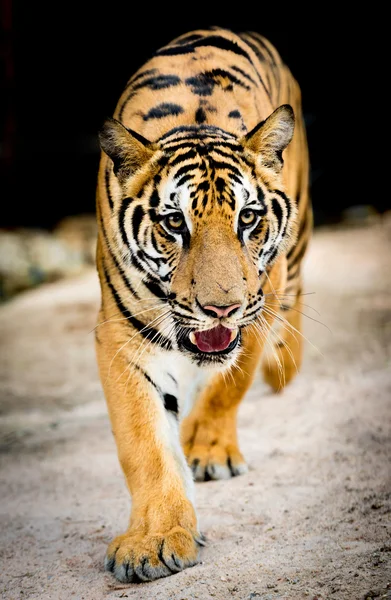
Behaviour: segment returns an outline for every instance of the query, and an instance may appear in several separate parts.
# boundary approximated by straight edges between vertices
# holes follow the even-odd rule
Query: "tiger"
[[[194,481],[226,479],[246,473],[247,465],[237,443],[237,411],[259,368],[272,390],[279,391],[292,379],[301,366],[303,347],[301,329],[302,262],[312,232],[312,213],[309,188],[309,154],[299,85],[271,42],[256,32],[235,33],[225,28],[213,27],[187,32],[161,48],[128,81],[111,118],[104,119],[99,135],[101,151],[97,185],[96,208],[98,228],[96,259],[101,291],[101,303],[96,330],[96,351],[98,367],[120,463],[132,500],[128,529],[109,544],[104,567],[122,582],[145,582],[168,576],[196,564],[206,540],[200,530],[195,508]]]

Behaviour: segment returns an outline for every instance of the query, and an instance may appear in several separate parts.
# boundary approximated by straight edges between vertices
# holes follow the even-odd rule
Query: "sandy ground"
[[[102,569],[107,542],[126,527],[130,503],[118,461],[96,368],[92,334],[99,298],[95,272],[23,294],[0,309],[2,351],[0,431],[1,435],[0,508],[0,593],[5,599],[38,598],[59,600],[133,598],[143,600],[231,600],[301,600],[391,598],[391,343],[391,219],[356,229],[317,230],[306,265],[306,291],[313,294],[303,297],[303,312],[326,325],[305,318],[306,354],[302,374],[280,395],[272,395],[259,377],[240,408],[239,439],[250,468],[249,474],[227,481],[196,484],[197,504],[201,525],[209,544],[201,551],[200,564],[177,575],[147,584],[121,585]]]

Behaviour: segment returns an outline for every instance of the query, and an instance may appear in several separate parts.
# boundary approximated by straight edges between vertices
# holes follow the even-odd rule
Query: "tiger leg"
[[[301,287],[299,283],[294,293],[290,287],[289,292],[295,294],[293,303],[285,302],[288,296],[280,301],[275,300],[275,305],[273,309],[278,312],[278,316],[271,331],[262,364],[262,368],[264,379],[276,392],[281,391],[295,376],[298,373],[302,363],[303,347],[303,337],[301,332],[302,326],[302,319],[300,299],[300,291]]]
[[[123,582],[149,581],[175,573],[196,563],[198,551],[197,544],[201,543],[196,516],[192,501],[193,481],[179,442],[179,434],[176,416],[167,410],[158,391],[151,383],[151,378],[139,367],[128,367],[129,363],[121,358],[121,352],[112,360],[121,344],[112,342],[107,334],[96,344],[101,379],[107,400],[113,433],[116,441],[119,458],[132,499],[132,508],[128,530],[114,539],[108,548],[105,563],[106,569],[113,572],[117,579]]]
[[[247,466],[238,446],[237,433],[237,414],[239,405],[252,382],[260,361],[265,335],[260,333],[257,329],[251,327],[243,330],[243,350],[236,364],[229,371],[215,375],[198,399],[190,415],[183,420],[181,431],[182,444],[189,464],[196,480],[225,479],[247,472]],[[265,295],[272,289],[280,287],[286,276],[286,262],[283,258],[273,268],[269,276],[269,283],[264,287]],[[270,313],[265,313],[263,320],[263,328],[270,328],[274,320],[274,316]]]

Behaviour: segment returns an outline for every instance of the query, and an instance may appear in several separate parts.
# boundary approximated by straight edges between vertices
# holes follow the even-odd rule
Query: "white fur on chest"
[[[171,394],[178,400],[178,417],[180,421],[190,412],[196,398],[198,392],[207,381],[210,376],[208,372],[194,364],[185,356],[179,352],[173,351],[171,352],[158,352],[148,360],[147,370],[148,374],[164,394]]]

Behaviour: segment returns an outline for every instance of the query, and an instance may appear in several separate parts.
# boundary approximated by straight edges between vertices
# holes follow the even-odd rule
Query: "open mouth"
[[[240,337],[240,333],[238,328],[230,329],[219,324],[217,327],[204,331],[193,331],[181,341],[187,350],[197,353],[203,353],[211,355],[222,354],[227,354],[233,350],[238,344]]]

